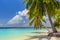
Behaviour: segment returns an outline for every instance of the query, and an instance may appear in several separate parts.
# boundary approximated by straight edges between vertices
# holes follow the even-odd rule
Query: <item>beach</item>
[[[6,38],[0,38],[0,40],[39,40],[40,38],[38,37],[42,36],[40,37],[45,37],[46,34],[47,36],[47,33],[32,33],[34,34],[30,34],[23,36],[19,36],[21,35],[17,36],[19,35],[15,36],[7,37],[8,38],[4,37]],[[46,39],[47,37],[46,38],[42,38],[42,39]],[[44,35],[45,36],[43,36],[43,35]]]
[[[30,37],[38,35],[42,32],[46,32],[47,30],[45,28],[39,29],[35,30],[37,29],[32,28],[28,28],[24,27],[26,28],[13,29],[8,29],[10,28],[6,29],[0,29],[0,40],[29,40],[30,38]],[[32,40],[32,39],[31,38],[31,40]],[[34,40],[35,40],[35,39],[34,38]]]
[[[21,36],[10,37],[5,40],[57,40],[57,38],[54,37],[50,38],[46,35],[49,33],[42,33],[38,34],[30,34],[26,36],[21,37]],[[0,40],[4,40],[2,39],[0,38]],[[60,38],[58,38],[58,40],[60,40]]]
[[[45,29],[38,30],[28,29],[30,30],[26,29],[0,29],[0,40],[60,40],[60,38],[52,37],[48,37],[47,34],[48,36],[48,31]],[[50,31],[52,30],[50,29],[49,29]],[[22,31],[21,32],[21,30],[22,30]]]

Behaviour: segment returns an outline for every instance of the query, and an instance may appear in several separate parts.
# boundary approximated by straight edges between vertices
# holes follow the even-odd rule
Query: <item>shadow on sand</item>
[[[27,36],[31,38],[25,40],[30,40],[34,39],[37,40],[35,39],[40,40],[50,40],[52,38],[47,36],[47,35],[37,35],[33,36]],[[39,34],[41,32],[31,32],[34,33],[38,33]]]

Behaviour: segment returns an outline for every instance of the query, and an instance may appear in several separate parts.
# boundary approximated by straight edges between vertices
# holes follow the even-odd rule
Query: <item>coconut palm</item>
[[[59,8],[60,4],[57,0],[25,0],[26,5],[27,3],[26,8],[30,10],[28,13],[29,17],[29,20],[31,20],[30,24],[31,26],[34,22],[34,27],[42,27],[42,23],[41,20],[44,21],[43,18],[43,16],[48,15],[49,20],[52,28],[53,32],[57,32],[56,27],[55,29],[54,24],[51,19],[51,18],[56,15],[56,9],[59,9],[60,7]]]
[[[56,9],[59,9],[60,7],[59,8],[60,4],[57,0],[50,0],[48,4],[47,2],[43,5],[45,5],[45,9],[46,9],[49,20],[52,27],[53,32],[57,32],[56,28],[55,28],[53,23],[51,19],[51,17],[55,16],[57,14]]]
[[[55,24],[54,22],[55,26],[58,26],[56,27],[60,28],[60,9],[55,11],[57,12],[57,13],[55,17],[56,19],[55,20]]]
[[[45,21],[43,17],[45,15],[44,12],[45,12],[41,3],[43,3],[39,0],[27,0],[27,3],[26,8],[30,10],[28,13],[29,17],[29,20],[31,20],[30,23],[30,25],[34,24],[34,27],[37,28],[44,26],[43,25],[41,21],[42,21],[46,22]],[[41,5],[40,6],[40,4],[41,4]],[[41,9],[41,7],[42,7],[42,8]]]

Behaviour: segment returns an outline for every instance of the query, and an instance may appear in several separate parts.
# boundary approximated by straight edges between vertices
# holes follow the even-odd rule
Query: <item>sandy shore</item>
[[[39,32],[41,33],[37,32],[38,33],[31,33],[24,36],[19,36],[21,35],[12,37],[4,38],[0,38],[0,40],[60,40],[60,38],[52,37],[48,37],[47,34],[48,36],[48,32]]]
[[[48,35],[48,30],[47,32],[35,33],[27,35],[26,36],[13,38],[12,40],[60,40],[60,38],[54,37],[50,37],[46,36]],[[50,30],[51,32],[51,29]],[[59,30],[60,32],[60,29]]]
[[[5,39],[7,40],[60,40],[60,38],[52,37],[51,38],[46,35],[49,33],[43,33],[45,32],[41,33],[37,33],[31,34],[24,36],[20,37],[22,36],[17,36],[10,38]],[[0,40],[2,40],[1,38]]]

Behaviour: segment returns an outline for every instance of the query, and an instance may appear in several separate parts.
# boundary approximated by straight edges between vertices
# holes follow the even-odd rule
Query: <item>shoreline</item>
[[[32,28],[36,29],[33,27],[0,27],[0,29],[15,29],[26,28]],[[52,27],[48,27],[46,28],[50,28]],[[44,26],[43,28],[45,28]],[[38,27],[38,29],[39,29],[39,28]]]
[[[51,38],[46,35],[49,33],[45,32],[41,32],[43,33],[36,33],[23,36],[16,36],[7,38],[3,38],[1,39],[0,37],[0,40],[58,40],[56,39],[60,40],[60,38],[52,37]]]
[[[0,37],[0,40],[56,40],[56,39],[60,40],[60,38],[52,37],[51,38],[46,35],[48,35],[48,31],[44,32],[38,32],[30,33],[26,35],[22,36],[18,34],[17,36],[9,37],[3,38],[5,37]],[[52,30],[50,29],[49,29],[50,31]],[[58,31],[59,31],[59,30],[58,29]]]

